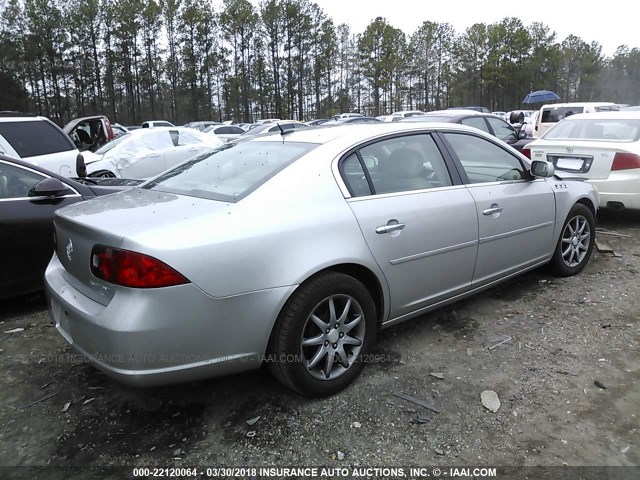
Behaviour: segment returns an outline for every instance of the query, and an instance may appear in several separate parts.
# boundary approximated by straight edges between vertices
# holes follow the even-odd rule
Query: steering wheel
[[[603,134],[603,139],[619,140],[618,139],[618,137],[614,135],[610,134],[605,134],[604,136]]]

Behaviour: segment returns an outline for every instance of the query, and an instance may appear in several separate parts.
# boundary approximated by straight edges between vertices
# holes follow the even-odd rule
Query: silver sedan
[[[555,177],[551,163],[531,162],[502,142],[478,130],[459,125],[394,123],[289,131],[221,146],[159,175],[135,189],[61,209],[55,215],[56,249],[45,275],[52,319],[60,334],[99,369],[124,382],[139,385],[163,384],[243,371],[266,364],[283,384],[307,396],[328,396],[354,382],[373,350],[377,331],[485,289],[514,276],[546,264],[554,273],[565,276],[580,273],[590,258],[595,238],[596,194],[589,183]]]

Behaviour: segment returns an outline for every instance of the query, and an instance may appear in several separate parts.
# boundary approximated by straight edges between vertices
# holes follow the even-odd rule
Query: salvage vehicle
[[[544,160],[553,164],[556,170],[562,170],[566,176],[576,175],[593,184],[598,193],[601,206],[615,210],[640,209],[640,111],[623,110],[617,111],[571,115],[558,123],[540,138],[528,144],[524,152],[534,160]]]
[[[26,113],[14,112],[0,112],[0,154],[21,159],[33,165],[41,167],[67,177],[75,177],[82,173],[76,171],[79,150],[65,132],[47,118]],[[39,141],[34,141],[35,137]]]
[[[63,129],[63,130],[72,140],[80,152],[88,150],[92,152],[99,148],[116,137],[114,130],[107,116],[103,115],[96,115],[81,118],[77,118],[69,122]]]
[[[448,122],[471,126],[479,129],[493,135],[508,144],[512,147],[521,152],[523,147],[534,139],[528,138],[525,132],[517,129],[501,118],[489,113],[484,113],[463,109],[460,110],[450,109],[438,111],[432,111],[422,115],[402,119],[401,122]]]
[[[150,128],[134,130],[121,135],[94,152],[85,152],[84,158],[89,177],[146,179],[158,174],[165,170],[223,143],[220,139],[193,129],[180,127],[173,128]]]
[[[131,181],[120,181],[110,186],[98,185],[92,181],[70,179],[23,161],[0,155],[0,250],[4,252],[0,272],[0,299],[33,292],[43,288],[43,274],[53,252],[53,213],[59,208],[101,195],[117,192],[139,183]]]
[[[186,162],[129,191],[59,210],[55,216],[56,249],[45,275],[52,321],[61,335],[102,372],[133,385],[158,385],[244,371],[266,364],[281,383],[306,396],[330,396],[354,382],[373,351],[377,331],[468,296],[545,264],[559,276],[577,275],[589,261],[595,238],[596,193],[589,183],[553,178],[553,165],[540,161],[532,162],[496,138],[477,129],[455,124],[408,124],[400,122],[296,130],[229,143]]]

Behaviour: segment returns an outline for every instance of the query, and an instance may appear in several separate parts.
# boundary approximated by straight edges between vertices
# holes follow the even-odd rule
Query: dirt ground
[[[615,254],[596,252],[582,275],[560,280],[541,271],[532,272],[463,302],[381,332],[378,342],[379,362],[368,365],[354,386],[329,399],[306,400],[280,387],[265,370],[192,384],[142,390],[116,383],[77,358],[50,323],[42,295],[0,303],[0,465],[135,465],[158,466],[226,465],[490,465],[581,465],[640,466],[640,214],[601,214],[599,227],[608,231],[597,238],[614,249]],[[497,413],[491,413],[481,404],[481,391],[494,390],[502,403]],[[441,410],[436,413],[392,395],[402,392]],[[25,331],[5,333],[20,327]]]

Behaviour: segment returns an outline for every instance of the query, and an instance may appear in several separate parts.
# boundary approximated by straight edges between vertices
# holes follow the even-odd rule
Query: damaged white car
[[[83,153],[87,169],[87,173],[89,177],[145,179],[153,177],[163,171],[222,144],[222,141],[213,136],[201,133],[192,129],[176,127],[170,128],[138,129],[124,134],[104,145],[93,153],[89,152]]]

